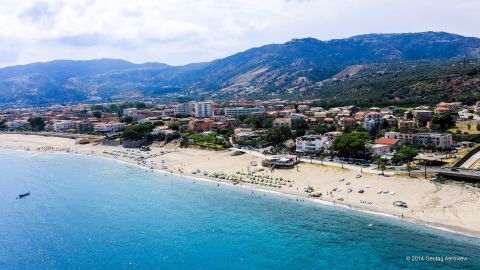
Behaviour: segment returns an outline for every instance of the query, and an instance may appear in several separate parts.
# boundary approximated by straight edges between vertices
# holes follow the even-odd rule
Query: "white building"
[[[103,133],[113,133],[122,131],[125,127],[125,124],[123,123],[102,123],[94,126],[94,132]]]
[[[173,106],[173,115],[191,115],[192,111],[188,103],[184,103],[182,104],[178,104]]]
[[[137,110],[138,112],[137,108],[126,108],[124,109],[123,110],[123,115],[126,116],[135,117],[137,114]]]
[[[53,124],[53,130],[57,132],[62,132],[66,131],[70,129],[76,129],[76,123],[72,121],[68,120],[63,121],[57,122]]]
[[[214,114],[210,102],[199,102],[195,103],[195,117],[198,118],[209,118],[213,116]]]
[[[173,133],[175,132],[166,126],[159,126],[155,128],[151,131],[152,136],[153,135],[160,135],[160,134],[164,135],[168,135]]]
[[[380,156],[385,155],[391,152],[391,148],[389,145],[379,144],[372,144],[368,146],[369,152],[374,156]]]
[[[371,130],[379,126],[383,123],[383,120],[384,114],[380,112],[376,112],[372,111],[367,113],[364,115],[364,123],[363,127],[367,130]]]
[[[331,145],[331,140],[328,136],[314,135],[307,135],[300,137],[296,138],[296,151],[299,152],[310,152],[314,151],[327,150]]]
[[[415,145],[426,145],[424,146],[431,145],[436,148],[445,149],[450,149],[453,145],[453,138],[451,134],[441,133],[412,133],[386,132],[384,137],[392,139],[399,139],[403,143]]]
[[[285,116],[295,121],[297,121],[301,120],[305,118],[305,115],[296,113],[293,113],[291,114],[287,116]]]
[[[16,129],[21,128],[28,124],[28,121],[24,120],[15,120],[13,121],[7,122],[6,124],[9,129]]]
[[[266,111],[267,110],[263,107],[251,107],[253,108],[245,107],[226,107],[225,110],[225,116],[230,117],[237,117],[241,115],[248,115],[254,113],[265,113]]]

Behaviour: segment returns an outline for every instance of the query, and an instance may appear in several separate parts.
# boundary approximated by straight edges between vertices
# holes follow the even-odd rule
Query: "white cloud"
[[[452,32],[472,36],[480,36],[478,13],[480,9],[480,1],[468,0],[425,0],[421,1],[405,0],[249,0],[146,0],[139,1],[123,0],[25,0],[21,1],[3,0],[0,4],[0,38],[0,66],[56,59],[87,59],[103,57],[120,58],[136,62],[155,61],[176,64],[211,60],[253,47],[275,42],[284,42],[292,38],[309,36],[321,39],[341,38],[363,33],[382,32],[409,32],[433,30]]]

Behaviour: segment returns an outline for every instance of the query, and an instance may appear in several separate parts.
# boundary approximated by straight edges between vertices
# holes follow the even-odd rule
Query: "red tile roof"
[[[397,144],[400,141],[397,139],[384,138],[380,138],[375,141],[376,144],[393,145]]]

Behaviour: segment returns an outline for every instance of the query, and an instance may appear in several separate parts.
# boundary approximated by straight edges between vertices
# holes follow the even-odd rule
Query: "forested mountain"
[[[273,97],[320,98],[337,102],[357,99],[359,94],[364,99],[366,94],[373,100],[392,99],[400,103],[418,96],[425,99],[436,98],[460,98],[479,92],[475,61],[480,57],[480,39],[439,32],[399,34],[371,34],[336,40],[322,41],[313,38],[297,39],[281,44],[273,44],[247,50],[225,58],[206,63],[199,63],[182,66],[171,66],[159,63],[134,64],[123,60],[106,59],[83,61],[59,60],[50,62],[0,68],[0,104],[38,105],[146,97],[177,93],[197,97],[233,98],[238,97]]]

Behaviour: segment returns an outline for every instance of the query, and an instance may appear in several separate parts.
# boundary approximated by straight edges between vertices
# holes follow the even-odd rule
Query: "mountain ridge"
[[[417,33],[383,34],[371,34],[359,35],[343,39],[334,39],[323,41],[313,38],[293,39],[283,44],[268,44],[208,62],[175,66],[154,62],[138,64],[119,59],[67,60],[57,60],[0,68],[0,103],[23,105],[27,106],[94,101],[104,101],[126,97],[137,98],[177,94],[199,97],[235,97],[292,95],[318,88],[322,81],[331,79],[337,74],[350,66],[385,62],[434,61],[480,57],[480,39],[442,32],[423,32]],[[322,97],[321,91],[317,91],[318,97]]]

